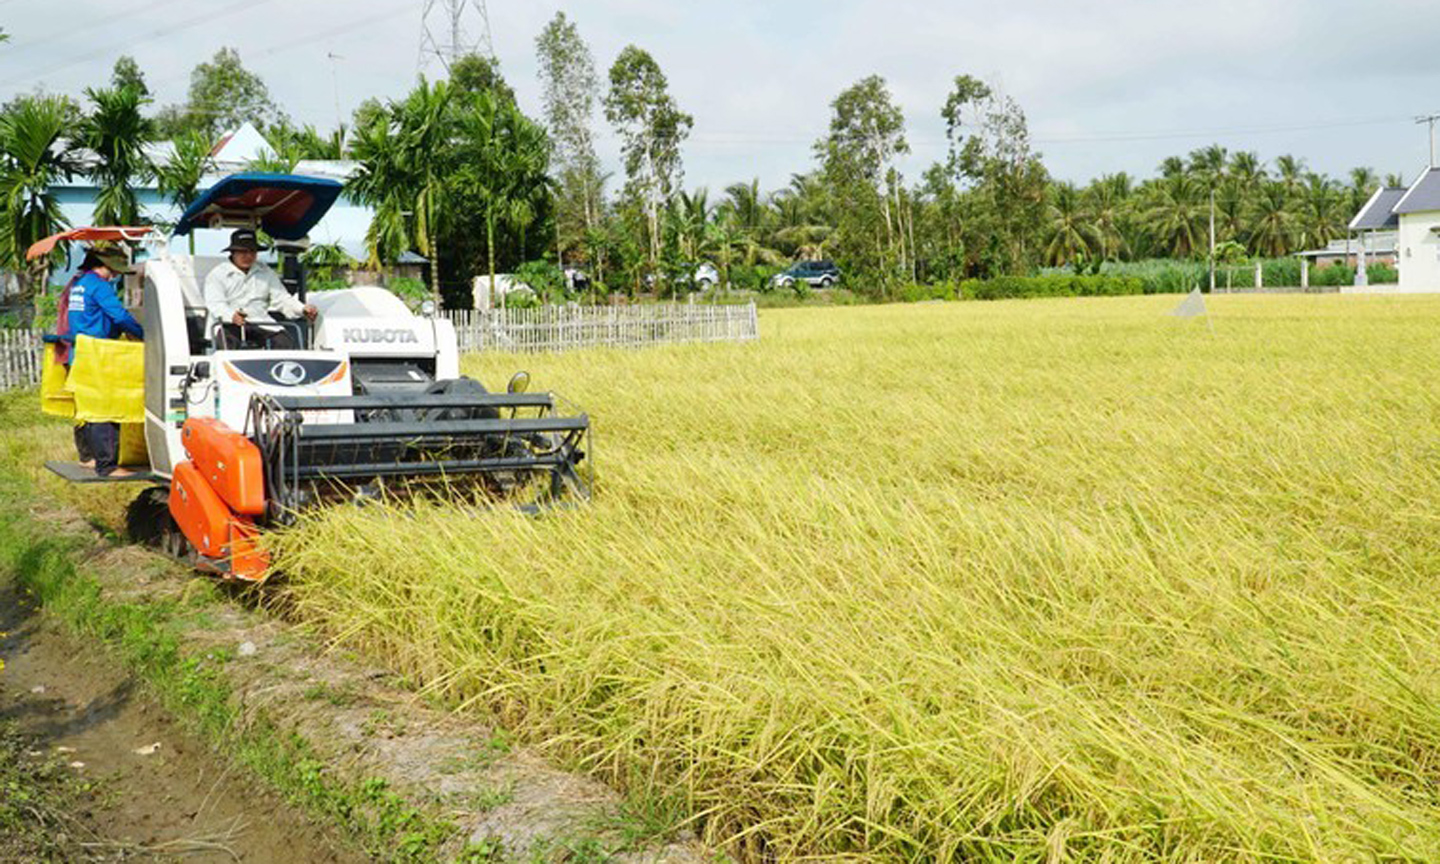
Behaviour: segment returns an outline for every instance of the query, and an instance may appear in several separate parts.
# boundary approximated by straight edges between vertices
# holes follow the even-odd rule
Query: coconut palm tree
[[[677,218],[675,227],[682,254],[690,261],[700,257],[700,247],[704,241],[705,230],[715,208],[708,202],[708,190],[704,187],[699,187],[692,194],[681,190],[671,204],[675,208]]]
[[[1228,158],[1228,150],[1217,144],[1191,151],[1187,170],[1199,180],[1207,191],[1214,191],[1227,176]]]
[[[1145,214],[1159,249],[1176,258],[1189,258],[1205,247],[1205,239],[1208,228],[1208,204],[1202,186],[1188,175],[1181,173],[1164,178],[1152,185],[1149,194],[1150,202]]]
[[[1283,180],[1263,183],[1251,205],[1251,249],[1255,254],[1268,257],[1279,257],[1290,251],[1295,235],[1295,216],[1290,212],[1291,197]]]
[[[1379,184],[1378,174],[1371,168],[1363,166],[1352,168],[1350,172],[1350,184],[1348,190],[1348,202],[1351,215],[1357,214],[1364,205],[1375,192]]]
[[[1299,194],[1299,209],[1294,227],[1298,228],[1298,241],[1304,245],[1322,247],[1335,238],[1343,235],[1349,218],[1345,211],[1347,198],[1336,183],[1324,175],[1309,172]]]
[[[1090,215],[1084,209],[1081,194],[1072,183],[1060,182],[1050,185],[1046,211],[1048,237],[1044,252],[1045,263],[1054,266],[1062,266],[1087,255],[1101,245],[1092,225]]]
[[[26,250],[35,242],[68,226],[53,190],[60,181],[72,178],[81,170],[76,155],[62,140],[71,110],[70,103],[58,96],[34,96],[21,98],[10,110],[0,114],[0,264],[16,272],[19,279],[22,299],[28,300],[45,284],[52,259],[59,259],[64,253],[59,249],[50,258],[28,263],[25,258]]]
[[[1258,186],[1266,180],[1268,175],[1258,154],[1252,151],[1237,151],[1231,158],[1227,174],[1229,182],[1235,189],[1235,197],[1245,201],[1254,195]]]
[[[133,184],[149,180],[155,171],[143,148],[153,137],[153,122],[141,115],[140,108],[149,101],[134,87],[86,89],[86,94],[95,106],[94,112],[83,120],[78,137],[79,143],[93,152],[97,161],[90,173],[98,188],[93,220],[100,225],[136,225],[142,220]]]
[[[1275,161],[1277,172],[1287,194],[1294,193],[1299,187],[1306,172],[1305,160],[1286,154],[1277,157]]]
[[[1130,177],[1124,172],[1112,175],[1106,175],[1093,182],[1086,190],[1083,204],[1089,214],[1097,251],[1103,259],[1116,259],[1126,252],[1129,244],[1126,237],[1126,213],[1132,185]]]
[[[761,194],[759,179],[755,178],[749,183],[738,182],[726,187],[726,199],[721,206],[728,209],[732,214],[739,229],[747,233],[754,242],[758,243],[762,242],[768,211],[767,205]]]

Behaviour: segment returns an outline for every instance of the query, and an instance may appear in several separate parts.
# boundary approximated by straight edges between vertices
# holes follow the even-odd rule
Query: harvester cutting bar
[[[407,442],[440,437],[473,436],[519,436],[537,433],[583,431],[590,425],[586,415],[574,417],[455,420],[407,422],[381,421],[347,424],[301,425],[297,431],[301,441],[356,441],[374,439],[388,439]]]
[[[353,410],[362,411],[383,410],[537,408],[555,409],[554,400],[550,393],[520,394],[469,394],[436,393],[432,394],[397,394],[350,396],[271,396],[278,407],[288,410]]]
[[[447,392],[348,396],[256,396],[251,403],[250,428],[261,451],[272,518],[284,521],[306,504],[333,497],[336,490],[364,491],[384,479],[433,483],[440,479],[453,490],[452,482],[468,476],[491,497],[503,497],[516,490],[535,488],[540,505],[570,493],[588,498],[589,483],[577,470],[588,449],[589,420],[586,414],[560,415],[551,394],[505,394]],[[354,422],[324,422],[321,418],[352,417]],[[548,480],[536,488],[531,481]]]

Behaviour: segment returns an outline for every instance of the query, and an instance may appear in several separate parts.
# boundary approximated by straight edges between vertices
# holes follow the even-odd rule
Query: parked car
[[[473,306],[477,309],[489,309],[506,305],[513,300],[518,300],[523,303],[528,303],[536,299],[536,293],[531,286],[523,282],[513,274],[496,274],[494,288],[490,288],[490,279],[488,275],[475,276],[472,285]]]
[[[701,291],[706,291],[716,286],[720,280],[720,274],[716,267],[709,262],[684,263],[674,271],[666,275],[666,280],[669,284],[687,286],[690,290]],[[654,287],[654,274],[647,274],[643,280],[647,288]]]
[[[838,283],[841,274],[837,266],[832,261],[798,261],[784,271],[772,277],[771,287],[782,288],[792,287],[797,281],[803,281],[813,288],[827,289]]]

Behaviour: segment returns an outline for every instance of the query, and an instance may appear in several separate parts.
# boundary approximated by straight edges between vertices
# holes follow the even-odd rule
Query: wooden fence
[[[622,306],[546,306],[524,309],[461,310],[446,313],[456,328],[460,352],[495,350],[530,352],[557,351],[603,346],[628,347],[702,342],[747,341],[758,338],[758,318],[754,303],[742,305],[658,304]]]
[[[37,330],[0,328],[0,391],[37,385],[40,381],[41,363],[41,332]]]
[[[464,310],[445,313],[455,325],[460,351],[505,350],[527,352],[557,351],[600,346],[640,347],[649,345],[753,340],[758,338],[758,318],[754,303],[743,305],[674,304],[619,306],[548,306],[526,309]],[[39,384],[41,365],[41,333],[37,330],[0,328],[0,391]]]

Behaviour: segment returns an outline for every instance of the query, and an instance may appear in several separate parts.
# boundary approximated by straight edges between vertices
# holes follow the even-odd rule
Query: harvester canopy
[[[182,237],[197,228],[250,227],[262,229],[272,237],[283,240],[298,241],[304,239],[330,208],[341,192],[342,184],[335,180],[297,175],[252,172],[231,175],[218,182],[188,207],[177,223],[173,233]]]

